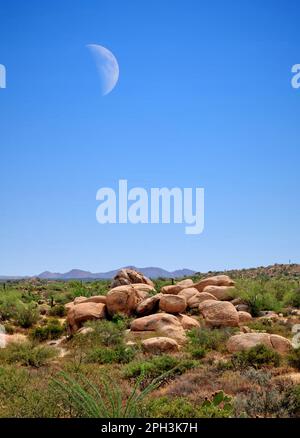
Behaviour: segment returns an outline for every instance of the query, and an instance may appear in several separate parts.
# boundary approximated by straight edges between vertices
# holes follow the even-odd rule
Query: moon
[[[91,52],[94,58],[99,75],[101,83],[101,91],[103,96],[109,94],[113,90],[116,85],[118,81],[119,75],[119,66],[116,58],[111,51],[104,47],[100,45],[94,44],[88,44],[87,47]]]

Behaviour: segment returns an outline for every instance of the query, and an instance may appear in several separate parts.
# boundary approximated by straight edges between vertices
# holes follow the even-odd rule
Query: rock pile
[[[201,326],[199,320],[208,327],[241,327],[241,333],[230,338],[227,345],[228,351],[233,352],[262,343],[282,352],[287,351],[290,347],[290,341],[280,336],[263,333],[247,333],[251,330],[245,326],[252,318],[245,303],[239,298],[234,298],[234,282],[226,275],[220,275],[206,278],[196,283],[190,279],[186,279],[173,285],[161,287],[161,293],[156,293],[152,281],[143,275],[131,269],[121,269],[112,282],[111,288],[106,296],[78,297],[73,302],[66,305],[67,311],[67,324],[71,335],[80,329],[85,321],[95,319],[110,318],[117,314],[121,314],[134,317],[127,335],[127,339],[130,343],[140,340],[144,351],[149,352],[177,351],[186,340],[186,331]],[[186,311],[191,311],[196,317],[186,315]]]

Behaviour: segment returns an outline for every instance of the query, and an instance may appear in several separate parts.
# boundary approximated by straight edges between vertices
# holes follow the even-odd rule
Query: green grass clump
[[[194,358],[198,355],[200,357],[205,355],[205,352],[212,350],[220,351],[224,351],[226,342],[231,335],[236,331],[232,328],[214,329],[209,329],[204,327],[202,328],[195,328],[188,332],[189,343],[188,349]]]
[[[102,347],[97,347],[91,350],[87,355],[84,362],[91,363],[107,364],[116,363],[124,364],[133,360],[136,354],[136,350],[130,346],[121,345],[114,348]]]
[[[201,405],[193,403],[184,397],[176,397],[172,398],[165,396],[156,398],[148,402],[145,408],[147,415],[152,418],[225,418],[230,416],[233,410],[232,399],[221,391],[219,391],[213,394],[211,399],[206,399]]]
[[[56,352],[55,349],[47,346],[42,346],[36,345],[31,342],[21,342],[19,343],[12,343],[8,345],[5,349],[0,350],[0,361],[5,363],[12,364],[18,364],[24,366],[30,366],[38,368],[48,363],[49,360],[56,356]]]
[[[135,418],[139,416],[142,407],[142,403],[146,396],[159,386],[159,379],[151,383],[141,391],[139,392],[140,380],[138,379],[128,397],[124,396],[119,386],[111,379],[105,376],[101,380],[101,387],[97,386],[81,374],[75,381],[69,374],[61,372],[56,379],[52,379],[52,386],[55,392],[59,392],[63,403],[68,407],[72,417],[93,418]]]
[[[234,367],[239,369],[249,367],[259,368],[269,366],[278,367],[280,364],[280,356],[277,352],[270,348],[262,344],[260,344],[251,348],[247,350],[235,353],[232,357],[231,360]]]
[[[189,369],[193,368],[197,366],[197,362],[187,359],[182,359],[167,355],[161,355],[163,356],[154,357],[146,361],[136,361],[128,364],[124,369],[124,376],[127,378],[136,378],[142,375],[146,378],[154,379],[164,373],[169,372],[169,376],[175,375],[182,374]]]
[[[64,333],[66,328],[62,326],[58,320],[54,319],[53,320],[49,320],[47,324],[43,326],[35,327],[35,328],[31,330],[30,335],[31,339],[36,340],[41,342],[43,341],[57,339],[61,337]]]
[[[59,304],[50,308],[48,314],[49,312],[49,316],[56,317],[61,317],[61,318],[65,316],[66,314],[66,310],[64,305],[63,304]]]
[[[40,314],[39,315],[39,310],[35,303],[23,304],[25,303],[20,303],[16,306],[16,310],[14,315],[14,319],[17,325],[18,325],[23,328],[29,328],[36,324],[39,318]]]

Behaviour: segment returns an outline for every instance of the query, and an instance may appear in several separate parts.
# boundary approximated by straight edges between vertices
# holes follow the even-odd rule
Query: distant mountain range
[[[43,279],[59,279],[63,280],[76,279],[111,279],[115,276],[119,269],[101,273],[94,273],[78,269],[72,269],[71,271],[64,273],[54,273],[47,271],[41,273],[36,277]],[[175,270],[171,272],[157,267],[151,267],[139,268],[132,266],[128,267],[129,268],[134,269],[142,273],[146,276],[152,278],[164,277],[171,278],[176,278],[193,275],[196,272],[188,269]]]

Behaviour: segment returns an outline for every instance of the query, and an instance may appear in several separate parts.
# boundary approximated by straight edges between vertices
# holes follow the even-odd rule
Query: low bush
[[[219,391],[212,395],[211,399],[206,399],[201,405],[193,403],[184,397],[176,397],[172,398],[165,396],[156,398],[148,402],[145,407],[146,416],[154,418],[221,418],[228,417],[232,414],[233,408],[231,397],[225,395],[223,391]]]
[[[188,348],[193,356],[193,351],[199,352],[202,352],[198,349],[203,349],[203,353],[210,350],[224,351],[226,342],[231,335],[235,332],[235,329],[229,328],[219,329],[199,328],[195,328],[188,332],[189,342]]]
[[[291,366],[299,370],[300,370],[300,348],[296,348],[298,349],[294,349],[288,356],[288,361]]]
[[[38,321],[39,317],[40,316],[39,311],[35,303],[31,303],[27,304],[20,303],[16,306],[16,310],[14,315],[14,319],[17,325],[18,325],[23,328],[29,328],[33,326]]]
[[[125,367],[123,373],[126,378],[136,378],[142,375],[146,378],[153,379],[169,371],[169,376],[182,374],[189,369],[193,368],[197,366],[197,362],[192,360],[186,359],[180,359],[173,356],[165,355],[154,357],[146,361],[138,361],[130,363]]]
[[[66,310],[64,305],[62,304],[57,304],[49,309],[49,315],[53,317],[64,317],[66,314]]]
[[[36,340],[41,342],[44,341],[48,340],[57,339],[61,337],[64,333],[65,332],[65,328],[61,325],[59,321],[54,319],[55,320],[49,320],[47,324],[44,326],[35,327],[35,328],[31,330],[30,335],[31,339]]]
[[[268,347],[264,345],[260,344],[251,348],[247,350],[236,353],[232,356],[231,361],[234,367],[239,369],[249,367],[259,368],[267,366],[279,367],[280,363],[280,355],[275,351]]]
[[[114,348],[102,347],[98,347],[93,349],[89,352],[85,358],[85,362],[90,363],[108,364],[111,363],[120,363],[124,364],[129,362],[133,360],[137,351],[134,348],[123,345],[121,345]]]
[[[0,360],[9,364],[19,364],[25,366],[30,366],[38,368],[46,364],[51,359],[55,357],[56,353],[55,349],[50,347],[36,345],[30,342],[21,342],[19,343],[13,343],[9,344],[6,348],[0,351]]]
[[[249,328],[259,331],[280,335],[285,337],[289,337],[291,333],[291,330],[289,326],[285,324],[281,321],[271,321],[273,320],[266,318],[262,318],[264,319],[260,319],[251,321],[247,324]]]

